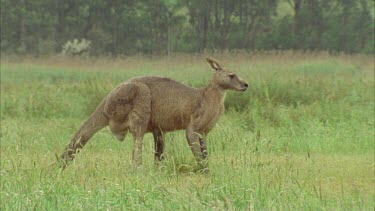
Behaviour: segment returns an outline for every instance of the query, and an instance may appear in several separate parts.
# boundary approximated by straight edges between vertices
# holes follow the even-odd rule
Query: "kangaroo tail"
[[[104,107],[106,100],[105,98],[99,105],[89,118],[83,123],[79,129],[74,135],[69,143],[65,148],[63,154],[59,158],[60,165],[62,169],[65,169],[68,164],[73,160],[75,155],[79,149],[83,148],[83,147],[96,132],[108,125],[109,119],[104,112]]]

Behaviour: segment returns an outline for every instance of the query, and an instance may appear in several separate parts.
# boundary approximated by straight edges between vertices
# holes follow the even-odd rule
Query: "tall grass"
[[[100,131],[78,155],[76,160],[65,172],[51,170],[48,166],[54,162],[55,154],[59,154],[72,135],[98,104],[118,83],[139,75],[161,75],[170,77],[195,87],[204,86],[211,74],[201,55],[192,56],[182,55],[164,58],[152,58],[136,57],[113,60],[104,58],[96,59],[61,58],[19,59],[6,58],[1,61],[1,210],[28,209],[165,209],[169,210],[180,209],[350,209],[370,210],[374,208],[374,84],[374,65],[372,57],[352,55],[304,54],[292,52],[268,52],[256,54],[213,55],[219,60],[249,82],[249,91],[242,93],[228,92],[226,103],[226,113],[208,137],[211,173],[204,175],[193,173],[196,165],[186,142],[183,131],[168,134],[166,138],[166,159],[156,167],[153,162],[153,143],[151,134],[146,136],[143,156],[144,164],[141,169],[133,170],[130,159],[133,141],[128,136],[123,144],[113,138],[107,129]]]

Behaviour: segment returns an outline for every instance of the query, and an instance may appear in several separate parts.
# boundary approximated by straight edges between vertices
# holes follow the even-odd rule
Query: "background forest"
[[[248,51],[261,50],[283,50],[287,49],[310,50],[322,50],[332,52],[361,53],[374,53],[374,1],[370,0],[215,0],[114,0],[110,1],[102,0],[40,0],[36,1],[20,0],[1,0],[1,52],[9,54],[27,54],[42,55],[60,53],[64,44],[68,41],[85,38],[91,42],[89,54],[97,56],[108,55],[112,56],[123,55],[145,54],[162,55],[178,52],[193,53],[208,50],[244,50]]]

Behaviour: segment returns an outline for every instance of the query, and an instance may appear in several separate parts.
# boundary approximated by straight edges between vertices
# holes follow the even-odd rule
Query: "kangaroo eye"
[[[234,78],[235,76],[235,74],[233,73],[227,75],[231,78]]]

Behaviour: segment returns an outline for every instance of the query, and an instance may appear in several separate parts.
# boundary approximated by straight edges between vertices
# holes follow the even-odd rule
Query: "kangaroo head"
[[[211,58],[206,58],[207,61],[211,68],[215,70],[215,71],[212,77],[211,82],[220,87],[224,89],[234,90],[239,91],[243,91],[247,90],[248,86],[248,84],[241,78],[238,75],[231,71],[223,67],[215,60]]]

